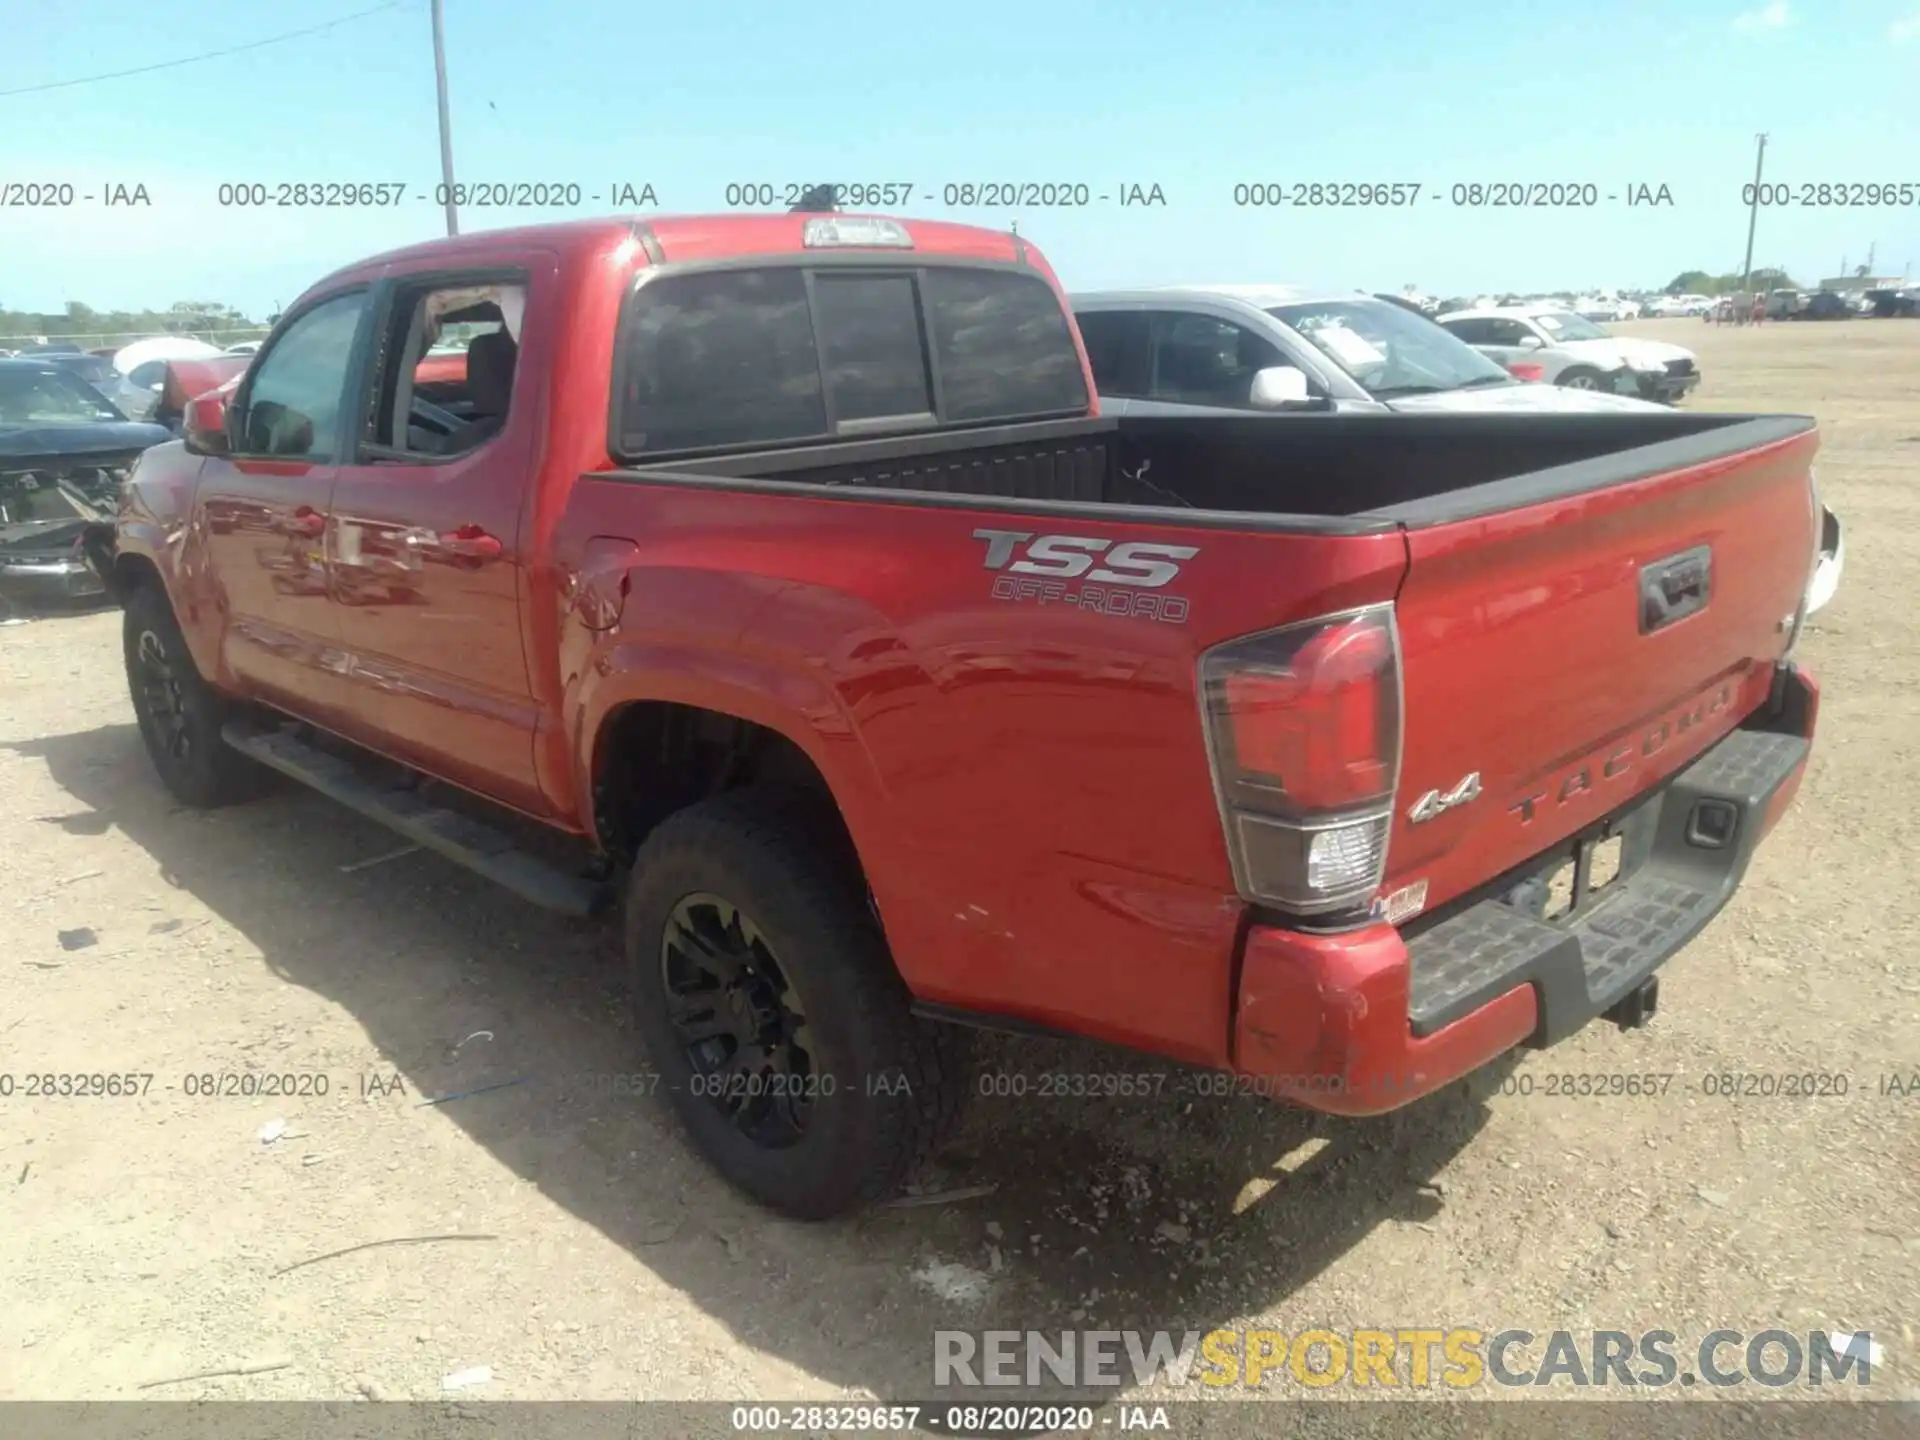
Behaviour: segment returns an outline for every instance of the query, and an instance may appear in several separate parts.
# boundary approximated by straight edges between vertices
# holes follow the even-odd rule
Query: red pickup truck
[[[290,307],[237,388],[194,401],[185,438],[145,453],[100,564],[126,609],[125,656],[139,726],[163,782],[196,806],[237,798],[267,766],[298,778],[552,908],[585,915],[621,899],[637,1026],[694,1141],[729,1180],[787,1214],[825,1217],[883,1194],[937,1143],[967,1087],[956,1023],[1067,1032],[1249,1077],[1249,1087],[1343,1115],[1394,1109],[1520,1045],[1552,1043],[1601,1014],[1633,1026],[1654,1010],[1657,969],[1722,907],[1804,774],[1818,691],[1792,659],[1818,543],[1810,419],[1696,414],[1100,418],[1078,335],[1041,254],[1016,235],[950,224],[799,214],[575,222],[431,241],[342,269]]]

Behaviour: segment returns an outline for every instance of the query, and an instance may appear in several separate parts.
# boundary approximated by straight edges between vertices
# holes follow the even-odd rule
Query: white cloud
[[[1781,29],[1789,23],[1789,7],[1785,0],[1771,0],[1767,4],[1757,9],[1742,13],[1733,21],[1733,28],[1738,32],[1749,33]]]
[[[1920,9],[1891,23],[1888,29],[1888,37],[1891,42],[1901,44],[1920,38]]]

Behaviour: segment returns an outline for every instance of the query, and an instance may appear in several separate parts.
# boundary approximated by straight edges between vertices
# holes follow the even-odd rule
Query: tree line
[[[1663,290],[1668,295],[1688,294],[1714,296],[1733,294],[1745,290],[1765,292],[1777,289],[1805,289],[1782,269],[1768,267],[1753,270],[1750,279],[1739,272],[1717,275],[1698,269],[1681,272]]]
[[[163,310],[97,310],[80,302],[70,300],[60,312],[35,312],[14,310],[0,304],[0,336],[104,336],[223,331],[264,327],[234,307],[214,302],[179,301]]]

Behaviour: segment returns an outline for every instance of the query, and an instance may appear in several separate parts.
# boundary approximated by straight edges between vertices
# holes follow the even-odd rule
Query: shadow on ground
[[[246,935],[278,975],[347,1009],[415,1095],[437,1097],[523,1076],[527,1082],[449,1102],[441,1110],[502,1164],[624,1248],[751,1345],[829,1382],[896,1396],[931,1394],[932,1328],[1204,1328],[1276,1306],[1381,1224],[1430,1220],[1443,1204],[1432,1180],[1484,1124],[1486,1110],[1464,1085],[1375,1121],[1333,1121],[1250,1097],[1209,1097],[1178,1067],[1089,1045],[982,1036],[975,1063],[1026,1096],[973,1094],[964,1127],[930,1179],[938,1187],[993,1185],[987,1198],[878,1211],[840,1223],[809,1227],[772,1218],[736,1197],[685,1149],[664,1099],[613,1096],[600,1078],[646,1069],[626,1020],[616,935],[610,926],[573,925],[535,910],[439,858],[421,853],[344,874],[340,866],[394,850],[391,834],[318,796],[287,788],[238,809],[200,815],[175,806],[153,776],[131,723],[19,743],[74,800],[71,813],[37,817],[78,836],[117,827],[156,859],[167,880]],[[1106,1098],[1042,1097],[1040,1074],[1133,1074],[1141,1094]],[[970,1303],[937,1293],[987,1276],[986,1297]],[[460,1044],[477,1030],[493,1031],[492,1043]]]

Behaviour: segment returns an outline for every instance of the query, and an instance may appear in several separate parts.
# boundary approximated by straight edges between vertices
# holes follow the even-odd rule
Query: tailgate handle
[[[1704,608],[1712,595],[1711,550],[1709,546],[1700,546],[1643,567],[1640,573],[1640,629],[1643,634],[1654,632]]]

